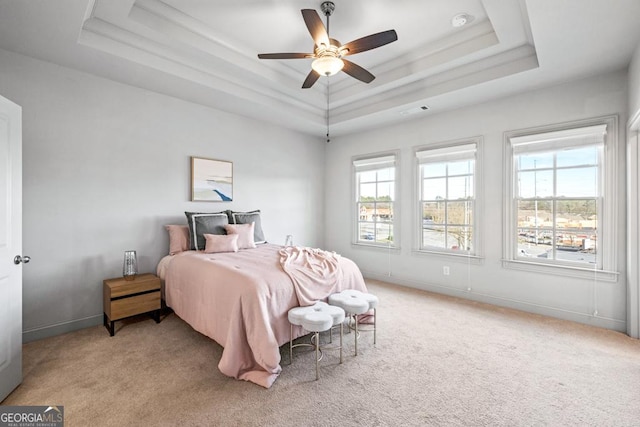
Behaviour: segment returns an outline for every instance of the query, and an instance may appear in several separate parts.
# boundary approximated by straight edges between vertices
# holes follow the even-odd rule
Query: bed
[[[307,286],[307,294],[300,293],[300,276],[282,265],[284,251],[282,246],[265,243],[250,249],[242,249],[237,252],[207,253],[194,250],[181,251],[164,257],[158,265],[158,274],[163,279],[166,304],[181,318],[197,331],[213,339],[224,348],[218,367],[223,374],[238,379],[246,380],[267,388],[274,383],[281,371],[279,347],[289,341],[290,327],[287,318],[288,309],[301,305],[299,299],[312,298],[324,299],[331,293],[347,289],[367,290],[361,273],[353,261],[333,254],[339,276],[334,284],[315,289],[310,294]],[[301,328],[295,327],[294,339],[304,334]],[[304,277],[308,275],[303,271],[299,271]],[[296,249],[301,255],[303,250]]]

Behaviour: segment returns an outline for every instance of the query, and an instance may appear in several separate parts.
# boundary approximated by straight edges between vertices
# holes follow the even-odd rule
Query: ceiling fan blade
[[[342,59],[344,63],[344,67],[342,69],[345,73],[365,83],[369,83],[375,79],[375,76],[365,69],[358,65],[348,60]]]
[[[313,86],[313,84],[317,81],[320,76],[321,75],[314,70],[311,70],[309,74],[307,76],[302,86],[303,89],[309,88]]]
[[[339,48],[342,50],[349,50],[342,55],[351,55],[376,48],[398,40],[396,30],[388,30],[386,31],[370,35],[347,43]]]
[[[330,45],[329,38],[325,27],[321,19],[316,11],[312,9],[302,9],[301,12],[306,25],[316,45],[320,46],[323,43],[326,47]]]
[[[305,53],[268,53],[264,54],[258,54],[258,59],[290,59],[309,58],[313,57],[313,54]]]

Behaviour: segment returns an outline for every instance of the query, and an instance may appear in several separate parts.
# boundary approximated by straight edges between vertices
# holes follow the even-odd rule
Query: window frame
[[[374,248],[395,249],[400,249],[400,238],[399,213],[400,209],[399,196],[400,188],[399,183],[400,169],[399,165],[400,161],[400,150],[389,151],[353,156],[351,160],[352,194],[352,206],[351,210],[352,222],[352,245],[362,246]],[[388,243],[379,243],[372,241],[360,240],[359,229],[360,220],[359,203],[359,186],[358,173],[363,171],[357,168],[356,164],[359,162],[373,161],[387,157],[393,157],[394,177],[393,183],[394,199],[391,201],[393,213],[393,218],[390,223],[392,228],[393,240]],[[373,168],[369,170],[383,169],[381,168]]]
[[[618,119],[615,115],[505,132],[504,136],[504,175],[503,204],[505,221],[503,221],[503,267],[507,268],[606,281],[617,281],[617,273],[618,209],[620,198],[618,191],[618,179],[616,174],[618,162]],[[532,153],[549,150],[554,142],[580,133],[589,128],[595,128],[599,126],[605,128],[605,133],[597,162],[598,185],[596,198],[597,210],[598,250],[596,263],[592,265],[581,265],[575,262],[522,257],[518,256],[517,193],[517,178],[516,155],[513,142],[523,144],[530,143],[539,143],[540,150],[532,149],[527,151]],[[558,142],[559,147],[550,149],[553,153],[567,147]],[[563,200],[554,193],[551,200]],[[554,164],[554,173],[558,171],[558,166]],[[573,147],[585,146],[590,144],[578,144]]]
[[[483,237],[482,224],[483,208],[483,137],[479,136],[434,143],[413,147],[414,177],[415,188],[413,192],[414,208],[414,253],[428,255],[442,256],[446,258],[461,258],[479,265],[482,259]],[[454,152],[458,148],[471,145],[475,146],[473,182],[473,220],[470,225],[473,229],[472,252],[423,245],[423,180],[421,166],[425,162],[420,160],[419,153],[424,153],[430,151],[444,153],[445,157],[448,151]]]

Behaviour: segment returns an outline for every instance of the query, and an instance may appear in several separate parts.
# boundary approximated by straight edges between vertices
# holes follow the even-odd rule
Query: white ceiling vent
[[[417,107],[416,107],[401,111],[400,114],[404,116],[426,111],[429,110],[429,107],[425,105]]]

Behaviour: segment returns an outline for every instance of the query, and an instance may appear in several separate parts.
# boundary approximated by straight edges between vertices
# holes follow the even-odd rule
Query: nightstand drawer
[[[117,320],[139,314],[161,309],[161,303],[160,290],[139,295],[112,300],[108,312],[106,313],[110,320]]]
[[[109,295],[110,299],[118,298],[123,296],[132,295],[148,291],[160,289],[160,282],[159,278],[151,274],[142,274],[144,275],[139,275],[132,281],[128,281],[122,278],[115,279],[111,279],[104,281],[108,284],[109,290]]]

